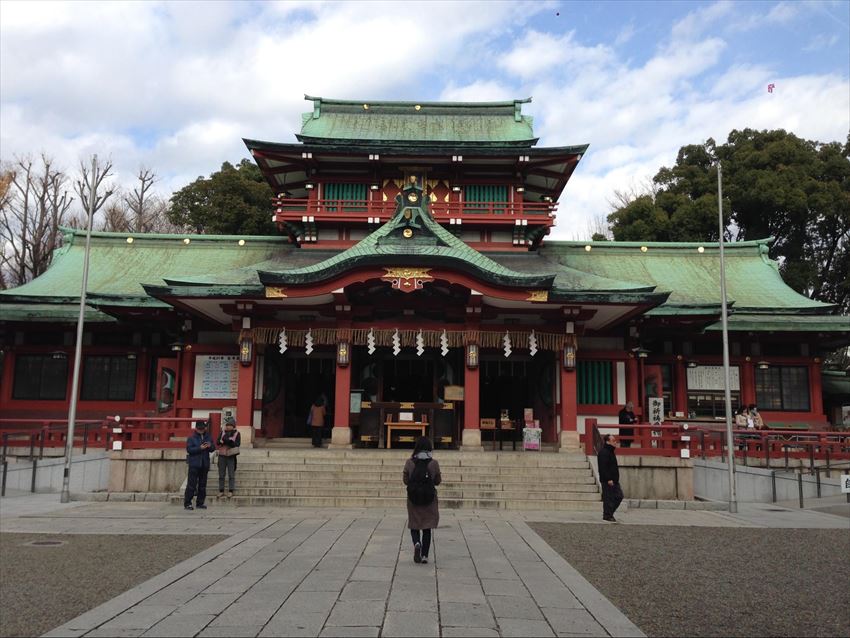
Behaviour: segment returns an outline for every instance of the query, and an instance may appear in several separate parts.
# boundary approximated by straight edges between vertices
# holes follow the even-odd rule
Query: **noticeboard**
[[[239,360],[238,355],[196,355],[195,360],[195,368],[193,394],[193,398],[208,399],[236,399],[238,392]]]
[[[687,368],[687,386],[688,390],[711,390],[720,391],[724,390],[724,370],[723,366],[710,365],[700,365],[695,368]],[[730,391],[738,391],[740,388],[738,367],[733,365],[729,368],[730,376]]]

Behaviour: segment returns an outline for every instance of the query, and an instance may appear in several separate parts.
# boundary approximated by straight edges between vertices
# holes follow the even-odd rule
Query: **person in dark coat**
[[[603,511],[603,520],[615,523],[614,513],[623,499],[623,493],[619,481],[619,470],[615,450],[619,445],[617,438],[614,434],[607,434],[604,439],[604,444],[598,454],[598,467],[599,477],[602,489]]]
[[[229,478],[227,498],[232,498],[235,487],[235,473],[237,465],[237,456],[240,450],[241,436],[237,430],[235,420],[231,417],[224,417],[224,428],[219,435],[217,442],[218,451],[219,499],[224,497],[226,474]]]
[[[633,410],[633,404],[630,400],[619,413],[618,421],[620,425],[629,425],[637,422],[637,418]],[[625,437],[634,437],[634,428],[624,428],[620,427],[619,432],[620,436]],[[622,443],[622,447],[631,447],[632,438],[625,438]]]
[[[210,455],[215,449],[214,444],[208,431],[208,425],[206,421],[200,420],[195,423],[195,430],[187,439],[186,445],[188,469],[188,476],[186,489],[184,497],[184,509],[193,510],[192,501],[196,497],[196,508],[201,509],[207,509],[205,505],[207,478],[210,467]]]
[[[309,419],[309,424],[312,429],[312,443],[313,447],[322,447],[322,435],[326,411],[324,395],[322,393],[314,402],[310,409]]]
[[[431,541],[432,529],[438,528],[439,520],[439,510],[437,494],[435,489],[432,502],[426,505],[416,505],[408,498],[407,502],[408,524],[414,546],[414,562],[419,563],[427,563]],[[406,486],[410,485],[417,464],[426,464],[425,468],[435,488],[441,483],[441,474],[439,463],[431,457],[433,448],[430,440],[423,436],[417,440],[411,457],[406,461],[403,471],[403,481]]]

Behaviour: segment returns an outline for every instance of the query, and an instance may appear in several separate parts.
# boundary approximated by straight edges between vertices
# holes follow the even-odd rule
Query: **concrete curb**
[[[77,637],[95,629],[195,570],[219,557],[223,553],[264,530],[280,520],[278,518],[266,519],[172,567],[156,576],[45,634],[44,637]]]
[[[728,511],[728,503],[717,501],[691,501],[651,499],[625,499],[622,503],[627,505],[631,509],[672,509],[698,511]]]
[[[629,620],[624,614],[539,536],[524,522],[512,520],[511,524],[523,539],[539,556],[553,572],[603,628],[612,636],[641,637],[645,636],[641,629]]]

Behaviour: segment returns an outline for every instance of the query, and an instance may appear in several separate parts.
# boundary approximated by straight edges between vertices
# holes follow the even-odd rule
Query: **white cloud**
[[[806,52],[814,52],[833,47],[839,40],[839,36],[836,34],[829,35],[825,34],[818,34],[809,41],[809,42],[802,50]]]
[[[128,184],[141,163],[156,170],[164,194],[247,154],[241,137],[293,142],[305,105],[302,93],[344,98],[488,101],[535,97],[524,111],[535,116],[535,130],[543,145],[592,144],[564,193],[555,237],[565,238],[598,214],[607,214],[612,191],[632,188],[674,161],[679,147],[711,137],[722,143],[732,128],[785,128],[810,139],[843,140],[850,125],[847,71],[806,75],[784,72],[777,60],[739,58],[735,38],[722,35],[768,23],[793,26],[810,4],[743,5],[725,1],[703,6],[669,26],[669,34],[636,63],[625,45],[644,24],[621,26],[612,42],[588,40],[586,30],[560,17],[569,28],[555,32],[555,25],[528,27],[527,20],[552,8],[547,4],[481,3],[335,3],[313,2],[249,3],[203,2],[43,3],[3,1],[0,34],[0,146],[4,160],[18,153],[46,151],[71,170],[88,152],[113,157],[118,179]],[[820,44],[833,47],[828,30]]]

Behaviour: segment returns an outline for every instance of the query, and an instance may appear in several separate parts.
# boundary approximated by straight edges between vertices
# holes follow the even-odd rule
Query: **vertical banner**
[[[664,398],[652,397],[648,399],[649,422],[653,425],[659,425],[663,423],[664,419]]]

